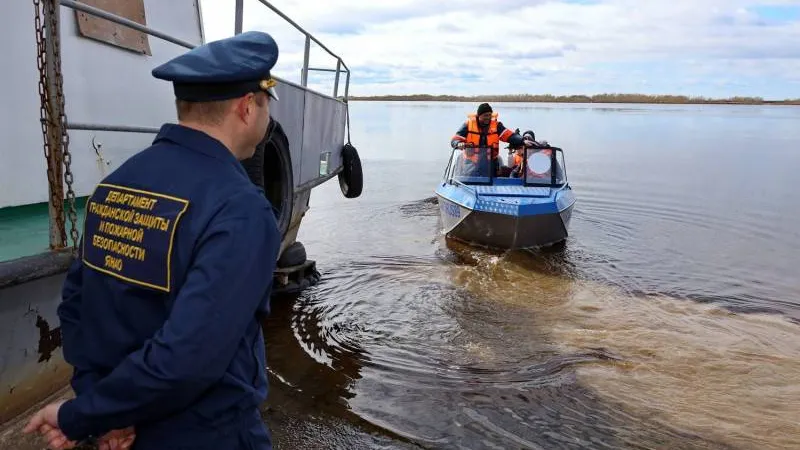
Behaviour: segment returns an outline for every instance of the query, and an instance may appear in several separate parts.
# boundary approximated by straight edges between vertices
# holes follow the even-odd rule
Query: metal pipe
[[[236,0],[235,8],[235,34],[237,35],[242,33],[243,13],[243,0]]]
[[[106,125],[98,124],[73,123],[71,122],[67,124],[66,128],[72,130],[106,131],[108,131],[142,133],[153,134],[158,134],[161,128],[151,127],[129,126]]]
[[[51,249],[61,249],[66,247],[66,231],[64,201],[63,143],[62,138],[61,105],[57,96],[57,77],[61,76],[60,68],[55,65],[60,60],[60,56],[57,52],[56,43],[60,35],[59,0],[45,0],[43,4],[45,29],[45,48],[46,56],[45,61],[47,81],[45,88],[48,92],[48,118],[47,128],[48,140],[47,144],[49,156],[47,160],[48,169],[52,172],[53,178],[48,184],[49,188],[49,199],[48,203],[49,217],[49,241]]]
[[[336,98],[338,94],[338,90],[340,74],[341,60],[337,60],[336,76],[335,77],[334,88],[333,97]]]
[[[306,34],[304,54],[304,62],[303,69],[301,77],[301,83],[304,88],[307,87],[308,77],[308,71],[310,52],[310,46],[311,38],[309,34]]]
[[[195,48],[196,45],[183,41],[129,20],[88,5],[71,0],[60,0],[61,5],[77,10],[85,12],[131,28],[136,30],[162,39],[189,49]],[[336,55],[312,36],[307,33],[293,21],[267,2],[263,0],[258,0],[263,4],[271,9],[298,29],[306,34],[306,41],[307,55],[310,51],[310,39],[312,39],[331,55],[337,58],[348,73],[348,85],[349,83],[349,69],[345,63]],[[305,69],[305,82],[300,86],[278,77],[272,77],[277,80],[290,85],[301,87],[306,91],[307,83],[307,68],[308,64],[306,57]],[[346,88],[345,99],[347,96],[347,86]],[[324,93],[319,95],[327,97]]]
[[[166,34],[149,28],[128,19],[112,14],[100,9],[72,0],[60,0],[60,3],[64,6],[117,23],[147,34],[160,38],[164,40],[184,47],[189,49],[193,49],[197,46],[187,42],[170,36]]]
[[[127,19],[88,5],[71,0],[60,0],[61,5],[105,19],[153,36],[186,48],[191,49],[197,46],[190,43],[170,36]],[[349,68],[340,58],[284,14],[264,0],[258,0],[263,4],[275,12],[280,16],[306,35],[306,40],[307,54],[310,49],[310,39],[317,43],[322,48],[340,61],[342,66],[348,73],[348,85],[349,83]],[[299,87],[307,88],[307,69],[305,73],[306,82]],[[272,77],[278,80],[294,85],[294,83],[288,82],[277,77]],[[347,96],[347,85],[346,87],[345,99]],[[308,65],[306,61],[305,68]]]
[[[345,101],[347,101],[349,97],[348,98],[349,92],[350,72],[348,68],[346,78],[346,83],[344,97]]]
[[[282,78],[276,76],[272,76],[272,78],[281,83],[290,86],[294,87],[310,94],[316,95],[328,99],[335,100],[341,103],[345,103],[342,100],[336,99],[330,95],[319,92],[312,89],[304,88],[299,84],[295,82],[289,81]]]
[[[310,67],[307,69],[310,71],[330,72],[337,72],[337,69],[318,68],[314,68]],[[337,66],[338,68],[338,63]]]
[[[257,0],[261,3],[266,6],[285,20],[316,43],[323,49],[335,58],[340,59],[339,56],[334,53],[318,40],[305,30],[299,25],[275,7],[265,0]]]

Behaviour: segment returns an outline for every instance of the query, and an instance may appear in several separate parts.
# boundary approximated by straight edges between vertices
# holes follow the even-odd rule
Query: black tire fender
[[[361,162],[357,150],[353,145],[349,143],[344,145],[341,152],[342,158],[343,169],[338,175],[339,182],[342,193],[347,198],[356,198],[361,195],[363,188],[363,174]]]
[[[277,266],[282,268],[296,266],[303,264],[307,258],[307,254],[303,244],[297,241],[287,247],[283,252],[277,262]]]
[[[257,146],[253,156],[241,162],[252,182],[262,189],[275,211],[278,228],[282,238],[286,236],[292,218],[294,198],[294,184],[290,146],[288,139],[279,122],[272,119],[263,139]]]

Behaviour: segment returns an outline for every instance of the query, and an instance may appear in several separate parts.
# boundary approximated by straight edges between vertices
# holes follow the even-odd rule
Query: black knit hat
[[[493,111],[491,107],[488,103],[484,103],[480,104],[477,110],[477,115],[480,115],[488,112],[492,112]]]
[[[522,134],[523,138],[530,138],[530,139],[536,141],[535,134],[532,130],[527,130]]]

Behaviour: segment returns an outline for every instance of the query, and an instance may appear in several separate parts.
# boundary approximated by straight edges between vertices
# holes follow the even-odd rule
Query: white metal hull
[[[82,37],[78,32],[75,11],[62,5],[60,12],[61,59],[64,82],[67,123],[148,128],[150,132],[106,131],[70,129],[69,134],[75,195],[86,197],[102,178],[152,142],[155,130],[163,123],[175,121],[174,95],[170,84],[152,77],[151,69],[184,52],[186,48],[149,36],[150,56]],[[66,266],[64,258],[45,253],[30,258],[0,263],[0,425],[64,386],[72,372],[61,355],[59,321],[56,313]],[[0,181],[0,208],[47,202],[49,194],[40,118],[33,3],[28,0],[7,2],[0,18],[0,37],[6,46],[6,54],[14,56],[0,72],[0,97],[4,98],[0,120],[0,134],[5,140],[0,146]],[[295,241],[314,186],[335,176],[341,169],[341,150],[344,143],[347,103],[280,79],[276,89],[281,100],[272,104],[271,115],[280,123],[289,142],[291,172],[289,176],[291,215],[282,244],[282,249]],[[196,0],[144,0],[147,26],[195,45],[203,43],[201,17]],[[40,247],[47,248],[46,236]]]

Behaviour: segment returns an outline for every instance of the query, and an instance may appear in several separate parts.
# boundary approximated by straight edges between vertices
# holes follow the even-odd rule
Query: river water
[[[363,196],[354,200],[343,198],[335,180],[315,189],[299,238],[323,275],[322,281],[295,299],[277,301],[265,327],[271,384],[269,420],[280,448],[343,448],[552,449],[558,448],[761,449],[800,448],[800,191],[794,184],[800,164],[800,107],[747,106],[495,104],[501,120],[510,128],[534,129],[538,138],[564,148],[568,176],[578,198],[566,246],[537,252],[489,253],[444,240],[433,193],[449,157],[449,139],[475,105],[468,103],[351,103],[352,138],[361,155],[366,178]]]

